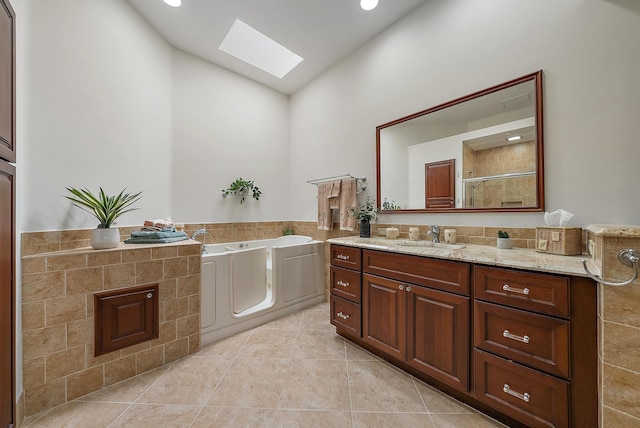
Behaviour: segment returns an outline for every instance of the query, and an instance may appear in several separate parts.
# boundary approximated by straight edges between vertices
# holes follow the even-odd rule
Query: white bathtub
[[[201,288],[201,346],[324,301],[324,243],[306,236],[292,235],[273,239],[205,245],[206,253],[202,257]]]

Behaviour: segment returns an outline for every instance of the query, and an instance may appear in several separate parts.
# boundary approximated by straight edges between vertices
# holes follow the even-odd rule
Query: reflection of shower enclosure
[[[470,197],[470,202],[469,207],[473,208],[474,206],[475,208],[475,191],[477,187],[485,182],[486,181],[479,181],[481,182],[474,183],[470,183],[471,192]]]
[[[465,208],[502,208],[536,206],[536,172],[513,173],[491,176],[473,177],[473,171],[468,171],[471,178],[463,179],[463,199]]]

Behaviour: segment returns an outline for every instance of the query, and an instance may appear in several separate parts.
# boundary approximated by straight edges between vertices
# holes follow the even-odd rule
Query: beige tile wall
[[[475,151],[464,145],[464,178],[491,176],[516,172],[527,172],[534,171],[536,167],[536,146],[534,140],[510,145]],[[522,177],[488,181],[478,185],[472,192],[468,187],[465,193],[469,206],[472,193],[474,198],[474,207],[528,206],[536,206],[536,178],[532,176]],[[468,171],[473,171],[472,176]]]
[[[112,250],[93,250],[88,248],[50,253],[27,255],[22,258],[22,294],[24,415],[30,416],[175,360],[199,350],[200,336],[200,245],[191,243],[180,245],[171,245],[136,248],[128,245]],[[159,282],[160,298],[160,338],[94,358],[94,335],[93,292]],[[53,236],[73,238],[69,241],[85,241],[82,233],[48,232],[23,235],[24,249],[28,253],[44,248],[64,248],[68,242],[54,242]]]
[[[512,227],[504,228],[473,226],[464,226],[440,225],[440,240],[444,242],[444,229],[456,229],[456,242],[460,243],[481,245],[496,246],[497,236],[498,230],[503,230],[508,232],[514,248],[526,248],[535,249],[535,244],[536,228],[514,228]],[[400,231],[399,239],[409,239],[409,227],[418,227],[420,232],[420,239],[425,240],[431,240],[431,236],[425,235],[430,229],[431,225],[415,224],[386,224],[380,223],[372,225],[372,236],[378,233],[378,229],[383,229],[389,227],[397,227]]]
[[[615,287],[599,285],[598,293],[599,307],[599,368],[600,426],[623,428],[640,426],[640,278],[630,285],[622,287]],[[640,251],[640,227],[635,233],[628,236],[604,233],[597,236],[589,235],[596,243],[596,262],[601,268],[603,278],[609,281],[619,282],[631,278],[633,269],[624,265],[618,261],[617,256],[621,249],[632,248]]]

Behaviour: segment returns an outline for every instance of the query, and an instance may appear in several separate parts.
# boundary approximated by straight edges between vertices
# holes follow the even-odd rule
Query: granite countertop
[[[581,263],[581,259],[586,259],[588,268],[595,274],[599,275],[600,271],[588,255],[572,256],[567,256],[539,253],[532,249],[500,249],[490,246],[467,244],[433,244],[429,241],[411,241],[404,239],[345,237],[328,239],[329,243],[368,249],[380,250],[398,253],[496,266],[525,269],[537,271],[588,277]]]
[[[85,247],[49,252],[45,252],[31,255],[23,256],[22,259],[27,259],[43,257],[67,256],[88,253],[94,253],[114,251],[131,250],[160,247],[180,246],[193,245],[202,245],[200,241],[189,239],[166,243],[139,244],[126,244],[122,241],[116,248],[103,249],[97,250],[91,247]]]

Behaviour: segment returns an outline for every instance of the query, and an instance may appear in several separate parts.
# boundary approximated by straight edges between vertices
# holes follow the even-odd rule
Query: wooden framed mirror
[[[485,212],[544,211],[544,180],[542,82],[542,70],[521,77],[381,125],[376,128],[377,194],[378,208],[387,213],[480,211]]]

